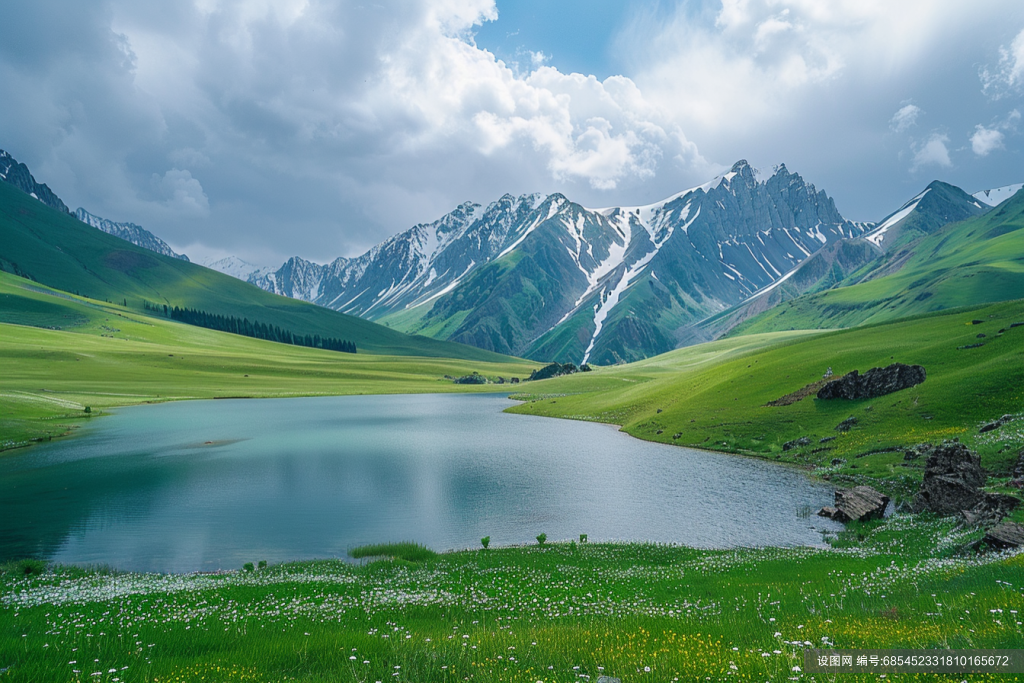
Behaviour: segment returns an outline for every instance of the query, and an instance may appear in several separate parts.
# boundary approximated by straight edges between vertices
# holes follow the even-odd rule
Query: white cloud
[[[897,133],[903,133],[916,124],[916,120],[922,112],[920,108],[912,104],[907,104],[898,110],[893,116],[890,121],[890,128]]]
[[[918,63],[930,52],[940,48],[943,39],[979,21],[970,8],[957,3],[916,0],[894,3],[883,0],[837,0],[825,3],[814,0],[724,0],[713,21],[700,21],[687,3],[679,3],[677,11],[667,19],[658,14],[639,15],[619,44],[622,49],[631,44],[649,45],[639,64],[635,80],[651,100],[678,112],[688,131],[726,129],[729,134],[763,126],[764,122],[794,115],[814,93],[824,93],[840,79],[870,97],[869,83],[876,86]]]
[[[209,212],[209,201],[199,181],[191,175],[190,170],[175,169],[169,170],[161,176],[153,175],[153,184],[165,207],[172,213],[187,216],[206,216]]]
[[[999,130],[992,128],[986,128],[981,125],[977,125],[975,131],[970,139],[973,152],[979,156],[986,156],[993,151],[1004,148],[1004,134]]]
[[[585,203],[649,202],[706,179],[740,157],[765,165],[784,161],[836,195],[854,174],[877,171],[889,128],[905,134],[923,117],[920,104],[943,130],[967,130],[984,115],[950,121],[933,92],[951,85],[949,44],[964,45],[976,64],[1000,58],[990,44],[993,27],[1024,18],[1019,0],[992,0],[987,13],[955,0],[729,0],[681,3],[635,16],[614,46],[625,74],[607,78],[563,73],[545,53],[524,51],[521,65],[503,63],[475,43],[473,28],[493,19],[506,0],[273,0],[196,0],[174,4],[152,0],[38,0],[12,5],[0,23],[0,92],[14,93],[0,110],[0,129],[36,151],[24,158],[70,202],[140,222],[177,245],[210,241],[211,250],[240,242],[322,258],[355,254],[397,230],[438,215],[466,198],[484,202],[504,192],[559,190]],[[913,145],[914,166],[950,166],[948,140],[940,137]],[[999,73],[1005,82],[1020,83],[1020,35],[1004,53]],[[975,67],[967,66],[964,85],[980,101]],[[1007,147],[1015,137],[1003,124],[992,124]],[[907,189],[889,181],[886,191],[901,196]]]
[[[1000,47],[1000,60],[998,66],[991,70],[987,66],[981,70],[980,75],[984,92],[995,99],[999,98],[1014,90],[1020,90],[1024,83],[1024,29],[1014,38],[1009,47]]]
[[[950,158],[948,147],[949,139],[947,135],[940,133],[933,133],[926,143],[925,143],[916,150],[911,168],[913,172],[924,166],[935,165],[944,168],[948,168],[952,167],[952,162]]]

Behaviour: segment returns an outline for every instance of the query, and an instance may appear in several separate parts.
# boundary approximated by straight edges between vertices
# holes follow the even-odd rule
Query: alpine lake
[[[355,396],[249,400],[188,401],[126,408],[92,421],[76,435],[0,458],[0,559],[31,557],[81,565],[103,565],[131,571],[184,572],[237,569],[247,562],[345,557],[349,549],[364,544],[412,540],[437,550],[478,547],[484,535],[495,545],[531,543],[542,532],[552,541],[575,539],[585,533],[590,540],[640,540],[708,548],[823,545],[823,534],[842,527],[813,513],[832,501],[832,489],[789,467],[749,458],[650,443],[627,436],[608,425],[507,414],[501,411],[514,403],[502,395]]]

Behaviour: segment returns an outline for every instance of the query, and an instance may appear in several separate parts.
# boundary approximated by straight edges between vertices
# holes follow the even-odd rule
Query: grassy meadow
[[[0,387],[0,452],[67,433],[86,419],[94,419],[106,408],[159,401],[227,397],[262,397],[507,390],[509,385],[455,385],[443,376],[462,376],[475,371],[489,377],[525,376],[540,364],[510,358],[501,363],[446,358],[340,353],[264,341],[149,317],[117,305],[93,301],[58,291],[0,272],[0,355],[4,364]]]
[[[659,545],[563,543],[436,554],[409,547],[393,549],[397,557],[355,566],[341,561],[307,562],[213,575],[138,575],[66,567],[25,575],[25,566],[10,565],[0,580],[0,659],[4,681],[183,682],[187,681],[318,682],[595,681],[604,674],[628,681],[778,681],[825,680],[804,674],[804,648],[1024,648],[1024,554],[964,554],[964,547],[979,534],[954,529],[952,521],[898,515],[883,522],[850,525],[829,547],[704,550]],[[1022,680],[1024,675],[890,675],[881,680]],[[880,680],[878,674],[846,675],[841,680]]]
[[[461,358],[500,363],[507,357],[475,347],[419,336],[406,335],[382,325],[296,299],[273,294],[238,279],[186,261],[160,255],[86,225],[74,217],[56,211],[6,183],[0,182],[0,272],[12,273],[45,286],[105,302],[126,303],[125,310],[144,316],[146,305],[188,307],[215,314],[260,321],[298,334],[337,338],[354,342],[360,350],[376,354],[447,358]]]
[[[1024,419],[982,435],[979,427],[1007,413],[1024,417],[1024,326],[1012,328],[1012,323],[1024,321],[1024,302],[1017,301],[930,315],[889,323],[831,332],[784,332],[736,337],[684,349],[634,363],[529,384],[513,412],[618,424],[632,436],[654,441],[757,456],[799,465],[840,484],[872,483],[905,500],[917,490],[925,462],[904,459],[903,446],[958,438],[979,452],[996,490],[1006,482],[1024,444]],[[829,366],[837,377],[856,369],[862,371],[896,362],[924,365],[928,375],[924,384],[878,398],[858,401],[820,401],[811,395],[784,405],[767,405],[820,381]],[[784,443],[809,436],[811,445],[783,451]],[[849,416],[858,420],[848,432],[835,430]]]

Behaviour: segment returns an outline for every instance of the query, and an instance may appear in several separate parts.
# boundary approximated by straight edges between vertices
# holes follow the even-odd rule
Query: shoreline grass
[[[973,554],[967,548],[978,533],[957,529],[953,520],[897,515],[885,521],[851,526],[827,548],[772,548],[713,550],[640,543],[563,543],[442,553],[415,562],[378,561],[358,566],[340,561],[309,561],[215,575],[140,575],[58,567],[41,574],[2,573],[0,586],[0,660],[7,669],[3,680],[132,681],[476,681],[594,681],[603,674],[627,681],[749,681],[814,680],[802,672],[804,648],[1024,648],[1024,593],[1017,577],[1024,575],[1024,553]],[[1019,680],[1024,677],[972,675],[920,676],[890,674],[885,680]],[[878,681],[878,675],[847,675],[843,680]]]

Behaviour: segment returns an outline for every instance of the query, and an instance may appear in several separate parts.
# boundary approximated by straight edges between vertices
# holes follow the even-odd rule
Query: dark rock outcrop
[[[979,457],[958,441],[947,441],[933,449],[926,462],[924,478],[919,492],[915,500],[915,508],[920,511],[927,510],[942,515],[952,515],[964,510],[969,510],[983,501],[984,494],[980,489],[987,477],[981,469]]]
[[[1018,548],[1024,546],[1024,525],[1012,522],[1003,522],[988,531],[984,537],[983,542],[996,549],[1007,549]]]
[[[912,446],[904,450],[904,460],[909,461],[916,460],[923,456],[929,455],[934,449],[934,445],[930,443],[925,443]]]
[[[839,399],[854,400],[878,397],[917,385],[925,381],[927,371],[921,366],[895,363],[884,368],[872,368],[862,375],[856,370],[828,383],[818,391],[817,398],[822,400]]]
[[[783,451],[789,451],[795,448],[810,445],[812,442],[811,438],[805,436],[788,442],[784,443],[782,447]]]
[[[999,428],[1008,423],[1017,419],[1014,415],[1007,414],[1000,417],[999,419],[984,425],[979,429],[979,433],[985,433]]]
[[[982,498],[972,509],[960,511],[961,516],[967,526],[987,526],[998,523],[1016,509],[1020,503],[1019,499],[1011,495],[995,493],[984,493]]]
[[[856,417],[850,416],[835,427],[835,430],[841,432],[848,432],[858,421]]]
[[[464,376],[453,380],[453,383],[458,384],[485,384],[489,381],[485,377],[474,372],[473,374]]]
[[[889,497],[868,486],[859,486],[852,489],[836,489],[835,494],[835,507],[824,507],[818,512],[819,516],[825,516],[840,522],[863,521],[882,518],[890,500]]]
[[[560,364],[556,362],[538,370],[532,371],[529,380],[533,381],[546,379],[576,373],[579,369],[572,363]]]

